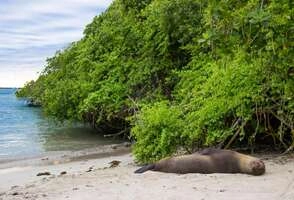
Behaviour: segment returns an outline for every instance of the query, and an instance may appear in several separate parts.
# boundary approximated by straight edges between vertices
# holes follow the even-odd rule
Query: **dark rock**
[[[121,162],[122,161],[114,160],[110,162],[109,161],[110,167],[111,168],[113,168],[118,166]]]
[[[52,174],[49,172],[41,172],[36,175],[37,176],[48,176]]]
[[[89,169],[85,172],[89,172],[93,171],[93,166],[89,167]]]
[[[27,98],[26,104],[27,106],[32,107],[41,107],[41,103],[38,101],[31,98],[29,98],[28,100]]]
[[[15,195],[20,195],[20,193],[18,192],[14,192],[10,195],[17,196]]]
[[[64,175],[68,173],[66,171],[62,171],[60,174],[60,175]]]

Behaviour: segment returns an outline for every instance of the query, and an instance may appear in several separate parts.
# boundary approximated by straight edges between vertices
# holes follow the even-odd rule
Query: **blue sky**
[[[44,67],[46,58],[53,56],[56,51],[65,47],[72,42],[80,39],[83,35],[83,30],[86,25],[92,21],[93,17],[105,10],[110,4],[112,0],[0,0],[0,87],[20,87],[27,81],[38,78],[38,72],[41,72]]]

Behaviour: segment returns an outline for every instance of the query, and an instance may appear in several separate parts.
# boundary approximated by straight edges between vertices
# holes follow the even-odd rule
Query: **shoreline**
[[[76,174],[88,170],[92,167],[96,165],[96,162],[100,163],[103,162],[103,167],[109,166],[109,162],[105,163],[102,160],[114,158],[115,157],[124,156],[128,154],[130,155],[131,149],[128,143],[122,143],[120,144],[104,145],[100,145],[96,147],[82,150],[74,151],[67,151],[49,152],[45,154],[33,157],[29,157],[20,159],[15,159],[3,161],[0,165],[0,200],[2,200],[1,194],[4,192],[22,185],[26,185],[32,182],[38,181],[42,181],[43,179],[52,178],[58,176],[62,172],[66,171],[68,173]],[[50,172],[50,176],[37,176],[38,173],[42,173],[44,172]]]
[[[37,166],[50,165],[66,163],[88,159],[97,159],[112,156],[117,156],[132,152],[131,151],[129,142],[125,142],[117,144],[97,145],[96,147],[88,148],[80,150],[56,151],[46,152],[38,155],[28,156],[19,156],[14,158],[8,159],[9,158],[0,159],[0,169],[9,168],[15,166],[21,167],[32,166]]]
[[[85,200],[100,199],[153,199],[157,200],[166,199],[190,199],[209,200],[218,199],[251,200],[256,199],[267,200],[284,199],[288,200],[293,199],[294,193],[294,154],[290,154],[286,156],[278,156],[275,154],[258,154],[257,156],[262,158],[266,165],[266,173],[261,176],[254,176],[242,174],[170,174],[150,171],[140,175],[132,173],[138,168],[131,153],[129,144],[123,143],[115,145],[107,145],[100,147],[79,151],[75,151],[36,158],[23,161],[0,164],[0,200],[9,200],[28,199],[37,200],[42,199],[49,200],[58,199],[62,200],[71,199],[81,199]],[[37,176],[38,173],[43,173],[48,171],[51,175]]]

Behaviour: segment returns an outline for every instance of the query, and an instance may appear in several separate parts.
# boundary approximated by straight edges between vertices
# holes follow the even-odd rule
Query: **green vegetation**
[[[171,154],[181,147],[189,151],[198,147],[218,145],[224,148],[233,145],[246,145],[252,148],[261,143],[289,151],[294,149],[294,74],[293,51],[293,6],[289,0],[257,1],[217,0],[115,0],[106,12],[94,18],[93,22],[86,27],[83,38],[47,60],[47,66],[37,81],[29,83],[16,95],[30,97],[41,102],[45,113],[61,120],[80,120],[90,123],[95,127],[114,133],[130,134],[136,141],[134,153],[138,161],[143,162],[154,161]]]

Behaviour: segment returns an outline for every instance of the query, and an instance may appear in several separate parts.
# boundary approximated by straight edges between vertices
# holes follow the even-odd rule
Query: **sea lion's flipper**
[[[143,173],[149,170],[150,170],[154,169],[155,165],[153,164],[150,164],[146,165],[136,170],[134,173]]]

